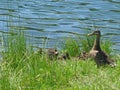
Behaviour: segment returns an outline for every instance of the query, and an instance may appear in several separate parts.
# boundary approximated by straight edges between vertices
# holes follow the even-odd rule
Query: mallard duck
[[[58,53],[57,49],[51,48],[49,48],[47,52],[47,55],[50,60],[56,59],[58,55]]]
[[[89,36],[96,35],[96,40],[95,38],[94,44],[92,48],[89,53],[89,56],[93,58],[95,61],[97,65],[97,67],[101,67],[100,66],[108,64],[112,66],[112,67],[116,66],[116,65],[113,60],[109,58],[107,54],[103,51],[101,50],[100,43],[101,32],[98,30],[95,31],[87,35]]]

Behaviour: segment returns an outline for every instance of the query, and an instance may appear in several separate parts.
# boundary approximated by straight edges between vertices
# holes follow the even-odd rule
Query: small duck
[[[68,52],[64,52],[66,53],[61,53],[63,54],[59,57],[57,58],[60,60],[65,60],[70,59],[70,56]]]
[[[103,51],[101,50],[100,43],[101,32],[98,30],[95,31],[87,35],[89,36],[96,35],[96,40],[95,38],[94,44],[92,48],[89,53],[89,56],[93,58],[95,61],[97,65],[97,67],[101,67],[100,66],[108,64],[112,66],[113,67],[117,66],[116,65],[113,60],[109,58],[107,54]]]
[[[57,49],[53,48],[49,48],[47,51],[47,55],[50,60],[56,59],[59,53],[58,53]]]
[[[82,52],[81,53],[78,57],[78,59],[87,60],[88,58],[88,53],[84,51]]]

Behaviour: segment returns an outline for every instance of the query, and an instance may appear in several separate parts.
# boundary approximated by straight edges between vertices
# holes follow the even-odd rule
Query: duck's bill
[[[87,35],[90,36],[94,35],[94,33],[90,33],[90,34]]]

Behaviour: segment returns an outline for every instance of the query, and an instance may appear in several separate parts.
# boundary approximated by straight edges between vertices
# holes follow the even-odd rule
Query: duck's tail
[[[115,61],[111,59],[107,59],[108,64],[112,67],[116,67],[117,65]]]
[[[110,66],[113,68],[117,66],[118,65],[114,62],[109,64],[111,65]]]

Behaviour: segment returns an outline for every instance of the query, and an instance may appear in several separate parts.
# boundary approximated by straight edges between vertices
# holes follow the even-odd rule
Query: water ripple
[[[67,37],[72,37],[75,35],[84,35],[88,33],[89,31],[93,30],[98,29],[102,31],[102,35],[106,38],[108,38],[112,37],[111,42],[116,42],[115,47],[116,45],[117,49],[120,43],[119,41],[120,35],[119,36],[120,30],[120,2],[117,0],[68,0],[28,0],[24,1],[20,0],[1,0],[0,7],[0,28],[1,26],[0,32],[4,34],[9,33],[9,30],[12,26],[15,30],[19,29],[23,30],[27,33],[26,36],[32,38],[30,42],[36,45],[41,45],[41,43],[43,39],[47,39],[48,41],[48,47],[56,45],[56,42],[60,41],[59,43],[64,39],[60,40],[60,38]]]

